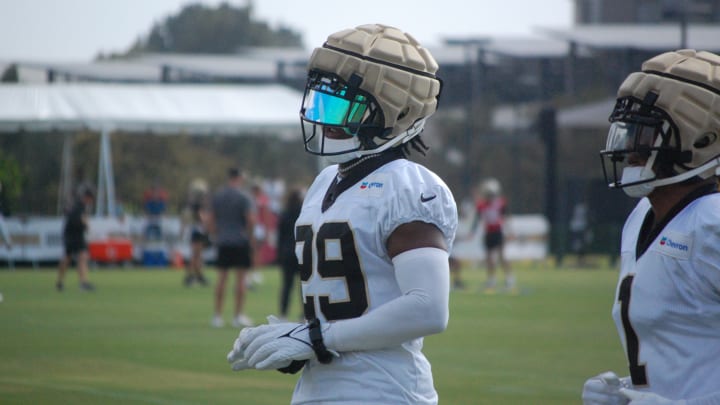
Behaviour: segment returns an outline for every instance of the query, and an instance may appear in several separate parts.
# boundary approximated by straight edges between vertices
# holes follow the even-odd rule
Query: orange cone
[[[173,268],[177,270],[184,269],[185,266],[184,259],[181,252],[177,251],[173,251],[172,257],[171,264]]]

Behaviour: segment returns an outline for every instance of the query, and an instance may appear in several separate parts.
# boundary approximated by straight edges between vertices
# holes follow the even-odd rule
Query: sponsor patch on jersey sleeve
[[[387,182],[387,175],[383,173],[377,173],[369,176],[364,179],[356,186],[360,194],[367,197],[381,197],[386,186]]]
[[[653,248],[657,252],[680,259],[689,259],[692,245],[692,239],[687,235],[672,231],[664,231],[654,243]]]

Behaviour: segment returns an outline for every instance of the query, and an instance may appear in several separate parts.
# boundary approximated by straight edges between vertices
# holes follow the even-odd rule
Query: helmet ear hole
[[[717,141],[718,137],[717,133],[708,132],[703,134],[699,137],[693,142],[693,148],[700,149],[705,148],[711,145]]]

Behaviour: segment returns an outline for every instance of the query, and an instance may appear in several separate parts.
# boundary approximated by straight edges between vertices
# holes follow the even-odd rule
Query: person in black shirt
[[[186,231],[190,233],[190,257],[186,267],[185,276],[183,280],[183,284],[188,287],[196,282],[203,286],[207,286],[208,282],[203,273],[204,260],[203,259],[203,252],[210,244],[206,226],[208,206],[208,187],[206,182],[202,179],[196,179],[191,182],[189,195],[187,204],[182,213],[182,222],[181,235],[187,235]],[[182,236],[183,240],[187,240],[187,236]]]
[[[301,211],[303,200],[303,190],[295,188],[288,193],[283,211],[280,216],[277,231],[277,259],[282,271],[282,284],[280,294],[280,317],[287,319],[289,304],[289,299],[295,278],[299,271],[299,266],[295,251],[296,242],[295,237],[295,223]]]
[[[85,237],[85,233],[88,226],[86,211],[90,205],[94,202],[94,194],[91,189],[87,189],[82,192],[80,197],[66,214],[63,232],[64,251],[64,255],[60,260],[56,285],[56,289],[61,292],[64,288],[64,277],[68,266],[74,258],[77,266],[80,286],[83,291],[93,291],[95,288],[93,284],[88,281],[88,264],[89,256],[87,243]]]

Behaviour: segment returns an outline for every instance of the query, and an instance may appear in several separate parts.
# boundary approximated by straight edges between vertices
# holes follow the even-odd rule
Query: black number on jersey
[[[621,281],[618,297],[621,304],[621,315],[622,323],[625,334],[628,360],[631,379],[634,386],[643,386],[647,385],[647,377],[645,365],[639,365],[639,342],[638,337],[632,326],[629,317],[629,311],[631,296],[631,287],[634,279],[634,275],[629,275]]]
[[[315,301],[319,302],[319,308],[323,315],[328,321],[353,318],[361,316],[368,309],[368,302],[365,276],[362,270],[356,248],[354,236],[349,224],[345,222],[323,223],[315,236],[311,226],[307,225],[296,226],[296,240],[303,243],[302,261],[300,265],[300,276],[302,283],[310,280],[313,274],[313,268],[317,269],[318,276],[325,279],[343,279],[347,287],[348,297],[345,301],[331,302],[330,297],[326,295],[315,295],[309,294],[304,296],[304,310],[306,319],[312,319],[316,317],[315,310]],[[330,257],[326,251],[328,243],[339,242],[340,252],[339,257]],[[313,266],[313,248],[318,261],[317,266]]]

